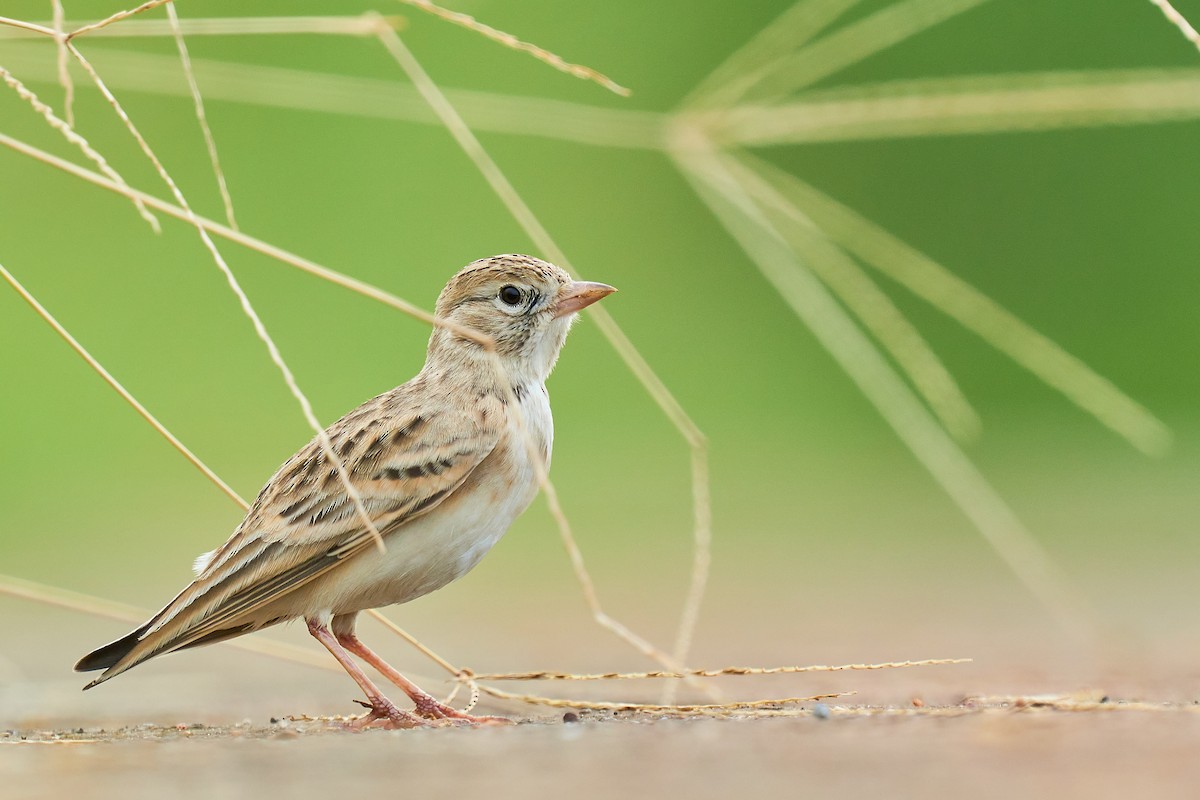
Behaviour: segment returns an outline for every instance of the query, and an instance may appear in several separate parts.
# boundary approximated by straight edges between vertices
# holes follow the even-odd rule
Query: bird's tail
[[[100,670],[109,670],[128,656],[140,644],[140,638],[148,629],[151,623],[148,622],[127,635],[95,650],[81,658],[73,669],[78,672],[84,672]],[[91,688],[118,673],[114,670],[111,674],[107,672],[83,688]]]

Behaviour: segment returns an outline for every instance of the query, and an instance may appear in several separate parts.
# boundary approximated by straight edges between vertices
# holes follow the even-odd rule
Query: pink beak
[[[560,293],[554,307],[554,317],[558,318],[578,311],[596,302],[617,290],[613,287],[602,283],[581,281],[575,281],[563,288]]]

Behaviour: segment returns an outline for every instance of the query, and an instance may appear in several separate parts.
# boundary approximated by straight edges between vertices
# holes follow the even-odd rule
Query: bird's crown
[[[446,318],[450,317],[454,309],[466,302],[483,300],[490,301],[504,285],[511,283],[519,290],[532,290],[552,296],[563,286],[571,282],[571,278],[565,271],[550,263],[531,256],[519,254],[503,254],[475,261],[460,270],[447,284],[439,296],[436,306],[436,315]]]

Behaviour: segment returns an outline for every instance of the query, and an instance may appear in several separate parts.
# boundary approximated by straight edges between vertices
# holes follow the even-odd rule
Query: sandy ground
[[[9,683],[0,697],[0,776],[3,797],[327,797],[341,793],[396,794],[407,797],[721,797],[746,795],[866,797],[1091,798],[1194,798],[1200,781],[1200,705],[1179,687],[1195,682],[1186,669],[1148,681],[1135,670],[1110,668],[1108,676],[1092,673],[1092,688],[1054,695],[964,696],[964,688],[1061,686],[1078,675],[1066,662],[1021,669],[989,657],[959,666],[762,679],[738,693],[753,698],[849,689],[858,693],[838,700],[800,703],[786,709],[787,717],[673,720],[662,715],[592,712],[566,723],[561,710],[538,712],[513,704],[482,708],[521,720],[514,727],[351,732],[334,721],[288,719],[288,710],[353,714],[353,688],[342,674],[282,665],[257,656],[214,647],[206,652],[171,658],[92,692],[79,693],[80,678]],[[646,687],[524,684],[523,689],[563,695],[653,700],[657,693]]]
[[[856,586],[857,600],[835,595],[836,588],[778,579],[709,608],[693,660],[702,665],[828,664],[964,656],[974,660],[954,666],[724,679],[719,688],[740,700],[853,691],[842,698],[791,705],[785,717],[710,719],[595,713],[567,724],[562,712],[515,704],[481,706],[478,712],[510,715],[521,724],[502,728],[350,732],[330,722],[290,720],[292,716],[356,714],[355,687],[343,673],[284,663],[220,645],[156,660],[92,691],[79,692],[86,678],[69,671],[81,651],[123,631],[121,625],[5,600],[0,606],[0,798],[108,797],[301,798],[370,793],[412,797],[688,797],[769,796],[1043,798],[1195,798],[1200,781],[1200,631],[1184,603],[1160,604],[1149,580],[1100,611],[1113,625],[1086,645],[1068,638],[1026,598],[981,586],[974,602],[949,601],[943,592],[922,597],[920,572],[913,585],[898,595],[891,584]],[[392,615],[456,661],[478,670],[542,668],[584,671],[645,668],[646,662],[545,596],[509,592],[502,606],[472,605],[466,595],[392,611]],[[506,683],[503,688],[567,697],[651,702],[660,697],[660,683]],[[435,694],[448,690],[434,668],[376,626],[362,631],[395,664]],[[296,627],[268,634],[320,653]],[[1180,582],[1179,598],[1193,591]]]
[[[0,762],[8,797],[120,796],[125,797],[314,797],[348,793],[386,793],[412,797],[487,796],[494,797],[741,796],[750,792],[783,796],[896,797],[969,796],[983,798],[1044,797],[1194,797],[1199,780],[1200,715],[1191,707],[1126,706],[1111,700],[1082,712],[1026,705],[929,708],[863,714],[837,708],[792,718],[711,720],[585,718],[579,723],[531,722],[500,729],[344,732],[327,724],[287,722],[229,727],[144,725],[114,730],[85,729],[71,733],[24,732],[0,734]]]

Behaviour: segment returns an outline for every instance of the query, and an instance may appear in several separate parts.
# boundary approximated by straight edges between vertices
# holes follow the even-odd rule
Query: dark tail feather
[[[148,623],[123,637],[99,648],[81,658],[73,669],[78,672],[83,672],[99,670],[110,668],[127,655],[139,643],[139,637],[150,627]]]
[[[152,657],[179,650],[210,644],[232,638],[262,627],[249,624],[214,631],[197,639],[178,645],[169,644],[145,652],[133,659],[122,663],[142,641],[140,637],[149,629],[153,619],[131,633],[84,656],[74,667],[75,671],[80,672],[108,670],[103,674],[83,687],[85,691]],[[270,621],[267,625],[272,625],[285,619],[285,617]]]

